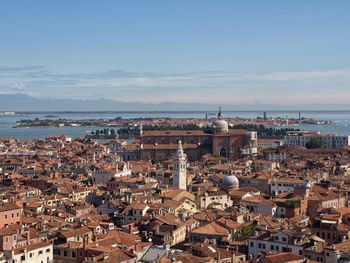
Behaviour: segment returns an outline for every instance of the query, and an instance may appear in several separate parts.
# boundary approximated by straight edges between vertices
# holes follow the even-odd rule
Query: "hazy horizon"
[[[350,111],[350,106],[347,104],[308,104],[290,105],[268,104],[228,104],[192,103],[165,102],[159,103],[125,102],[110,99],[89,99],[85,100],[77,99],[45,99],[32,97],[25,94],[0,94],[0,111],[34,112],[41,111],[46,112],[79,111],[91,112],[102,111],[134,111],[138,112],[147,111],[197,111],[202,112],[207,111],[216,112],[220,106],[224,112],[233,111],[269,111],[286,112],[291,111],[295,112],[302,111],[315,111],[319,112],[326,111],[337,112]]]

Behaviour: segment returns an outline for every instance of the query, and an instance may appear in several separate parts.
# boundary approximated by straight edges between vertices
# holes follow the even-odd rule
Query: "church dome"
[[[238,178],[234,175],[228,175],[224,177],[222,184],[225,188],[239,188],[239,182]]]
[[[217,120],[214,121],[212,126],[214,126],[212,127],[216,130],[227,132],[228,132],[229,128],[228,126],[228,122],[224,120],[222,116],[221,109],[219,111]]]
[[[219,118],[217,121],[216,119],[213,123],[213,128],[217,130],[226,131],[228,131],[228,125],[227,121],[226,121],[222,119],[220,120]]]

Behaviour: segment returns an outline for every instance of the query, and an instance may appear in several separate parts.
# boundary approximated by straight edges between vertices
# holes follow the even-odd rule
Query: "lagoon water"
[[[0,116],[0,137],[13,137],[24,140],[29,139],[39,139],[51,135],[67,135],[75,138],[84,136],[92,131],[104,127],[51,127],[43,128],[39,127],[27,128],[13,128],[20,119],[57,119],[61,118],[70,119],[112,119],[117,117],[128,118],[147,118],[154,117],[185,118],[205,118],[206,111],[198,112],[107,112],[91,113],[87,112],[67,113],[60,112],[50,113],[20,113],[10,116]],[[339,135],[350,135],[350,111],[305,111],[301,113],[302,117],[311,118],[317,120],[331,120],[334,124],[326,125],[296,125],[292,127],[307,130],[315,130],[324,133],[335,133]],[[225,117],[231,117],[254,118],[263,116],[263,111],[227,111],[223,113]],[[266,113],[268,117],[279,117],[298,118],[299,112],[294,111],[290,112],[275,111]],[[216,112],[206,112],[210,114],[209,117],[215,117]],[[55,115],[53,116],[47,117],[49,115]]]

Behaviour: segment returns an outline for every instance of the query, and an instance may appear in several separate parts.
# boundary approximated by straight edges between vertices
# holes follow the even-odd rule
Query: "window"
[[[259,243],[258,246],[258,248],[261,248],[261,243]]]
[[[38,255],[42,255],[43,253],[43,251],[41,249],[38,253]]]
[[[5,214],[5,221],[7,218],[7,214]]]
[[[7,235],[5,241],[7,244],[9,241],[9,237]]]
[[[303,253],[303,251],[301,250],[299,250],[299,255],[302,255]]]
[[[50,252],[50,248],[48,248],[47,250],[46,248],[46,253],[49,253]]]
[[[252,242],[250,242],[250,246],[253,247],[254,247],[254,243]]]
[[[270,250],[274,250],[274,245],[271,245],[270,248]]]
[[[279,251],[279,246],[276,246],[276,251]]]
[[[285,242],[287,241],[287,238],[286,237],[282,237],[282,241]]]
[[[282,251],[285,252],[289,252],[292,250],[290,248],[286,247],[282,247]]]
[[[330,255],[330,253],[328,252],[326,252],[326,256],[329,257]]]

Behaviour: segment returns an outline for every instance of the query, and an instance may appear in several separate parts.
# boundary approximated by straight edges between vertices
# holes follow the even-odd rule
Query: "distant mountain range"
[[[336,110],[341,111],[346,110],[350,110],[350,105],[325,104],[291,105],[286,106],[280,105],[262,104],[246,105],[233,105],[225,104],[219,105],[200,103],[186,103],[166,102],[157,104],[136,102],[125,102],[106,99],[89,100],[71,99],[49,99],[37,98],[24,94],[0,94],[0,111],[216,111],[221,105],[224,111],[232,110],[243,111],[285,111],[289,110],[294,111],[329,111]]]

